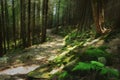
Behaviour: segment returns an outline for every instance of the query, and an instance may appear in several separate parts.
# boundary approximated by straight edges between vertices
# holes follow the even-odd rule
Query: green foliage
[[[65,80],[69,78],[70,78],[70,74],[66,71],[61,71],[63,72],[58,72],[52,75],[51,78],[53,80],[54,78],[58,80]]]
[[[93,66],[91,64],[82,62],[79,62],[78,65],[76,65],[73,69],[73,71],[80,70],[90,70]]]
[[[108,61],[111,57],[112,55],[110,53],[106,52],[106,48],[105,50],[106,47],[97,47],[99,48],[94,47],[90,47],[86,49],[85,50],[81,55],[80,53],[80,60],[84,62],[85,61],[97,60],[95,61],[99,60],[98,61],[100,60],[100,62],[103,61],[106,63],[106,61]]]
[[[95,66],[96,68],[96,66],[100,67],[104,67],[104,64],[96,61],[91,61],[91,64]]]
[[[79,62],[73,69],[73,71],[80,70],[98,70],[105,65],[101,63],[96,61],[92,61],[89,63],[83,62]]]
[[[105,68],[102,68],[100,74],[104,75],[108,74],[110,76],[119,77],[119,71],[115,69],[107,67],[103,67]]]
[[[53,75],[56,76],[57,76],[58,80],[63,80],[72,79],[73,80],[77,78],[78,79],[77,77],[78,75],[80,80],[80,75],[83,75],[87,77],[88,73],[91,73],[88,75],[93,74],[97,74],[93,77],[95,77],[95,80],[97,77],[101,77],[96,80],[99,80],[102,78],[105,78],[103,80],[114,78],[116,80],[118,80],[119,75],[119,71],[115,69],[105,66],[104,64],[97,61],[91,61],[89,62],[80,62],[73,67],[74,68],[70,70],[72,71],[67,71],[67,70],[60,72],[59,72]],[[90,80],[92,80],[91,78]]]
[[[110,47],[107,46],[99,46],[98,49],[99,49],[104,51]]]
[[[84,44],[87,40],[91,39],[90,32],[85,31],[87,32],[80,32],[76,29],[74,30],[65,37],[65,45],[79,45],[77,44],[83,43]]]
[[[106,66],[102,63],[96,61],[92,61],[89,63],[83,62],[79,62],[73,69],[72,71],[94,71],[98,73],[99,77],[100,75],[104,76],[107,75],[106,78],[114,77],[117,78],[119,77],[119,71],[115,69],[111,68],[110,68]],[[91,73],[92,73],[93,72],[91,72]]]
[[[79,45],[80,46],[76,48],[78,49],[75,49],[69,52],[69,56],[68,54],[63,56],[61,57],[63,58],[58,57],[56,61],[59,62],[58,64],[62,63],[62,65],[66,66],[65,67],[64,69],[63,67],[64,72],[62,72],[57,75],[59,79],[57,80],[80,80],[80,79],[84,80],[88,80],[88,79],[90,77],[94,77],[94,79],[93,78],[89,79],[89,80],[110,80],[111,78],[115,78],[113,79],[117,80],[119,76],[119,74],[118,70],[114,69],[110,67],[108,67],[109,63],[112,58],[110,57],[113,57],[112,54],[107,52],[106,49],[110,48],[108,47],[110,46],[101,46],[97,47],[89,46],[83,46],[83,44],[84,44],[89,41],[93,40],[94,36],[95,35],[91,36],[90,34],[94,34],[95,33],[85,32],[79,32],[76,30],[74,30],[65,37],[65,44],[66,44],[65,48],[66,48],[80,44],[82,45]],[[76,58],[78,58],[76,62],[75,60],[75,63],[72,63],[72,60]],[[82,77],[87,77],[84,79],[82,79]],[[67,64],[63,64],[65,61],[66,63]]]
[[[73,42],[76,38],[77,34],[77,30],[73,30],[72,32],[68,34],[65,38],[65,44],[67,45],[73,43]]]
[[[69,76],[68,72],[66,71],[62,72],[59,76],[59,80],[63,80]]]
[[[100,57],[105,56],[105,51],[102,50],[98,48],[90,48],[86,50],[85,53],[86,54],[91,57]]]

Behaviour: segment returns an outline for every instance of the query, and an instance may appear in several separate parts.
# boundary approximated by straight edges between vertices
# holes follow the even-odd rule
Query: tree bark
[[[15,11],[15,7],[14,0],[12,0],[12,9],[13,21],[13,35],[14,47],[16,47],[16,24]]]
[[[3,42],[2,31],[2,13],[1,15],[2,10],[0,8],[0,57],[3,56],[3,45],[2,47]],[[1,2],[1,0],[0,0],[0,4]],[[1,3],[0,5],[1,7]]]
[[[4,8],[5,3],[4,0],[1,0],[1,12],[2,18],[1,16],[2,20],[2,26],[3,36],[2,41],[3,39],[3,47],[4,51],[3,49],[4,53],[6,53],[6,40],[5,33],[6,35],[5,27],[6,29],[5,24],[5,6]]]
[[[40,38],[41,28],[41,15],[40,17],[41,11],[41,0],[38,0],[37,7],[37,19],[36,24],[37,22],[37,29],[36,27],[37,33],[37,41],[40,42]]]
[[[56,32],[57,34],[58,30],[60,23],[59,18],[60,14],[59,16],[60,10],[60,5],[61,1],[59,0],[58,0],[57,4],[56,8],[57,6],[57,12],[56,17],[57,23],[56,28]]]
[[[46,41],[46,33],[47,23],[47,19],[48,7],[48,0],[43,0],[42,15],[42,29],[41,42],[42,43]]]
[[[109,29],[104,28],[103,23],[104,25],[104,1],[102,0],[91,0],[91,2],[93,13],[93,17],[96,28],[96,32],[100,34],[104,34],[110,31]]]
[[[32,44],[32,37],[31,24],[31,0],[28,0],[28,37],[27,44],[28,42],[27,46],[31,46]]]
[[[26,44],[26,28],[25,21],[26,23],[25,16],[26,16],[25,13],[26,6],[25,3],[27,1],[23,0],[19,0],[22,2],[20,2],[21,12],[21,36],[23,48],[24,47],[28,46]]]
[[[9,34],[10,36],[9,31],[9,27],[10,23],[9,25],[9,19],[8,6],[7,0],[5,0],[5,21],[6,33],[5,32],[6,40],[6,47],[9,51],[10,46],[10,42],[9,44],[10,40]]]
[[[36,9],[35,11],[36,7],[35,9],[36,5],[35,0],[32,4],[32,38],[33,44],[35,42],[35,38],[36,30],[35,32],[36,25],[36,21],[35,18],[36,20],[35,16],[36,17],[35,13]]]

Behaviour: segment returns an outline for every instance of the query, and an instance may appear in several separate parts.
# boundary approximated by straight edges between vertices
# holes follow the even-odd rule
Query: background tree
[[[3,47],[2,42],[3,44],[2,33],[2,13],[1,15],[2,9],[1,8],[1,4],[0,5],[0,49],[1,53],[0,54],[0,58],[3,54]],[[0,2],[1,3],[1,1]]]
[[[31,0],[28,0],[28,35],[27,46],[31,46],[32,44],[32,36],[31,23]]]
[[[26,20],[26,0],[20,0],[21,2],[20,1],[21,11],[21,36],[23,48],[24,47],[28,46],[26,44],[26,22],[25,24]]]
[[[13,35],[14,45],[16,48],[16,22],[15,9],[15,2],[16,1],[12,0],[12,9],[13,21]]]
[[[48,7],[48,0],[43,0],[42,15],[42,29],[41,38],[41,42],[45,42],[46,40],[46,33],[47,23],[47,19]]]
[[[2,17],[1,23],[2,21],[2,28],[3,34],[2,32],[3,35],[3,39],[2,37],[3,42],[4,54],[6,51],[6,32],[5,19],[5,1],[3,0],[1,0],[1,17],[2,15],[1,19]]]

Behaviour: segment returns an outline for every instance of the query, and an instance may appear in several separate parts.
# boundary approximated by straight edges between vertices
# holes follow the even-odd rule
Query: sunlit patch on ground
[[[28,66],[20,66],[15,68],[11,68],[4,70],[0,72],[0,75],[5,74],[5,75],[9,75],[22,74],[26,74],[31,71],[39,67],[39,65],[30,65]]]
[[[31,71],[35,69],[41,65],[42,65],[48,62],[48,60],[52,59],[57,55],[58,55],[60,50],[61,50],[64,45],[63,40],[63,38],[57,35],[54,35],[50,33],[50,30],[48,34],[48,36],[53,40],[49,41],[48,41],[42,44],[36,45],[31,46],[31,47],[27,48],[23,51],[22,51],[18,54],[13,55],[15,56],[11,56],[9,55],[7,59],[5,57],[5,60],[1,61],[0,62],[4,63],[3,64],[3,65],[0,66],[0,76],[3,75],[13,75],[22,74],[26,74]]]

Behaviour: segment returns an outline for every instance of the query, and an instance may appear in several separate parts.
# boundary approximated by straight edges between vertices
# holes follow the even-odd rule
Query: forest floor
[[[25,74],[29,73],[29,72],[34,70],[40,66],[44,64],[48,63],[48,61],[52,59],[57,55],[58,55],[60,50],[61,50],[64,45],[63,41],[63,37],[53,34],[52,34],[50,29],[47,30],[47,35],[49,40],[46,42],[42,44],[34,45],[30,47],[23,50],[19,50],[13,53],[5,55],[4,57],[0,58],[0,80],[25,80],[26,75]]]

